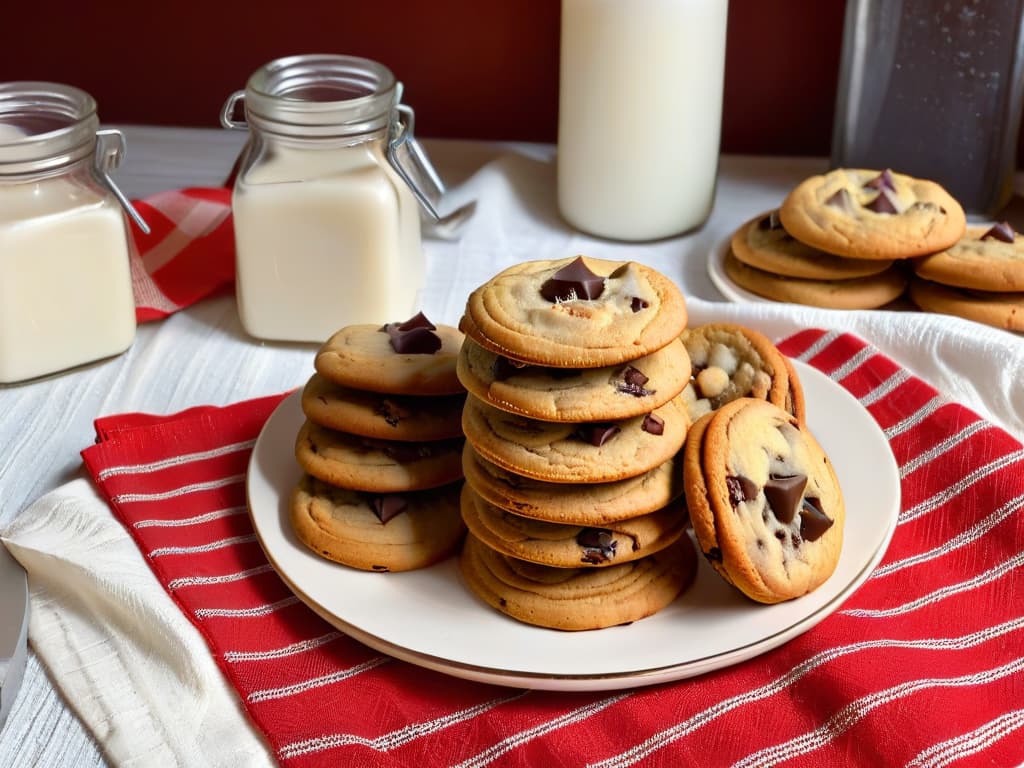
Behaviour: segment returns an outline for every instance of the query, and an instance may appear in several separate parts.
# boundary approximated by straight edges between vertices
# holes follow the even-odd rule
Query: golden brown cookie
[[[1024,237],[1014,231],[1008,223],[1002,222],[994,225],[970,226],[963,237],[947,250],[915,260],[913,269],[917,275],[928,280],[950,286],[992,292],[1024,292]]]
[[[469,484],[465,484],[461,495],[461,508],[463,519],[470,531],[487,546],[509,556],[554,567],[572,568],[591,567],[607,567],[647,556],[668,546],[685,533],[687,517],[685,504],[680,499],[666,507],[598,527],[549,522],[521,516],[492,505],[475,492]]]
[[[619,262],[581,257],[567,259],[522,262],[498,274],[471,293],[459,328],[485,349],[514,360],[543,366],[577,368],[601,367],[623,363],[649,354],[670,343],[686,325],[686,305],[682,294],[671,280],[655,270],[635,262]]]
[[[795,370],[789,361],[765,335],[753,329],[734,323],[709,323],[684,330],[682,339],[692,363],[693,379],[683,394],[691,421],[739,397],[754,397],[767,400],[795,415],[802,422],[805,417],[803,389]]]
[[[459,508],[460,482],[427,491],[402,494],[368,494],[337,488],[305,474],[292,492],[289,509],[290,519],[295,534],[305,545],[322,557],[358,569],[372,571],[405,571],[428,566],[456,553],[465,531]]]
[[[688,536],[682,536],[671,546],[645,558],[604,568],[556,568],[508,557],[484,545],[471,534],[467,534],[459,562],[461,576],[470,590],[491,607],[524,623],[561,630],[589,630],[629,623],[649,616],[666,607],[692,584],[696,570],[696,558],[693,544]]]
[[[876,275],[866,277],[832,281],[799,279],[783,277],[759,270],[742,263],[729,252],[724,262],[725,272],[736,285],[760,296],[777,301],[834,309],[873,309],[881,307],[900,297],[905,290],[907,279],[902,269],[895,265]]]
[[[481,456],[508,471],[535,479],[559,483],[598,483],[615,481],[644,473],[672,458],[683,445],[689,420],[685,408],[678,398],[647,414],[617,421],[591,422],[581,424],[539,421],[501,411],[471,395],[467,399],[463,415],[463,428],[467,439]]]
[[[458,329],[443,325],[436,326],[420,314],[407,321],[390,323],[380,326],[363,324],[343,327],[322,345],[314,359],[315,371],[328,380],[346,387],[384,393],[412,395],[450,395],[464,391],[456,375],[456,359],[464,336]]]
[[[693,426],[684,453],[684,486],[693,529],[702,552],[719,574],[753,600],[764,603],[776,603],[805,595],[820,586],[834,571],[841,553],[845,512],[842,490],[828,457],[806,427],[800,425],[792,415],[763,400],[742,397],[701,418]]]
[[[531,479],[505,470],[481,457],[467,442],[463,456],[463,469],[466,479],[478,494],[492,504],[520,515],[546,521],[587,526],[600,526],[630,517],[654,511],[667,505],[682,494],[682,479],[681,464],[674,458],[642,474],[607,483],[554,483]]]
[[[894,262],[890,259],[854,259],[827,253],[801,242],[788,233],[782,225],[777,211],[771,211],[755,217],[742,225],[731,238],[731,249],[736,258],[749,266],[780,276],[821,280],[837,280],[868,276],[882,272]]]
[[[336,384],[317,374],[313,374],[304,386],[301,398],[301,408],[309,420],[327,428],[379,439],[405,441],[434,441],[462,436],[461,413],[465,398],[465,394],[428,396],[386,394],[353,389]]]
[[[445,485],[462,477],[461,462],[463,438],[417,443],[377,440],[328,429],[307,420],[300,429],[295,443],[295,456],[301,468],[309,474],[331,485],[361,491],[382,493],[418,490]]]
[[[927,311],[957,316],[998,328],[1015,331],[1024,331],[1024,292],[986,292],[945,286],[919,278],[913,278],[909,291],[910,299],[920,308]]]
[[[519,363],[485,349],[468,337],[460,352],[457,368],[459,378],[469,391],[482,400],[502,410],[548,421],[578,421],[622,419],[651,411],[672,399],[682,391],[690,377],[690,363],[681,342],[675,338],[664,347],[636,360],[599,368],[557,368]]]
[[[960,204],[938,183],[890,171],[839,168],[804,180],[787,195],[779,210],[782,225],[795,238],[806,244],[832,254],[861,259],[904,259],[940,251],[956,243],[964,233],[967,219]]]

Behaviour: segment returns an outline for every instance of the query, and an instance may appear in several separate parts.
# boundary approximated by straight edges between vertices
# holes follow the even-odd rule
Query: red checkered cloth
[[[132,202],[151,229],[149,234],[143,233],[135,223],[131,223],[135,249],[131,257],[131,270],[138,323],[161,319],[208,296],[232,290],[235,278],[234,237],[231,215],[231,190],[226,188],[189,188],[164,192]]]
[[[1021,444],[1002,430],[957,405],[853,335],[811,330],[785,339],[780,348],[825,372],[859,399],[886,433],[900,468],[903,504],[895,534],[883,562],[838,611],[798,638],[749,661],[689,680],[611,693],[559,693],[517,690],[456,679],[383,656],[326,624],[292,594],[267,562],[246,514],[244,481],[248,458],[260,428],[284,395],[163,417],[132,415],[106,417],[97,422],[98,443],[82,452],[85,463],[111,508],[131,533],[159,580],[198,630],[282,765],[297,768],[327,765],[390,766],[624,766],[633,765],[834,766],[1010,766],[1024,761],[1024,462]]]

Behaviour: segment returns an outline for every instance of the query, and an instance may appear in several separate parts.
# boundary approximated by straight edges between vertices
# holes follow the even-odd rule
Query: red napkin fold
[[[130,414],[97,421],[98,442],[81,453],[94,480],[174,600],[205,637],[212,653],[283,765],[437,766],[716,765],[874,766],[1017,765],[1024,757],[1024,466],[1021,443],[967,409],[944,400],[936,391],[852,335],[810,330],[785,339],[780,349],[821,369],[859,398],[887,434],[901,471],[903,505],[896,533],[881,565],[836,613],[796,639],[749,661],[692,679],[634,690],[577,694],[524,691],[460,680],[388,658],[335,630],[294,597],[268,564],[246,515],[244,477],[253,442],[282,395],[163,417]]]
[[[135,247],[131,257],[131,270],[138,323],[161,319],[204,298],[232,289],[235,277],[234,236],[231,214],[231,190],[227,188],[189,188],[163,192],[133,203],[152,231],[144,234],[133,221],[131,232]]]

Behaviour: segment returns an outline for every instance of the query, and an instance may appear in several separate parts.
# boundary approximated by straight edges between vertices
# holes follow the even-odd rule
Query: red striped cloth
[[[824,371],[859,398],[888,436],[902,473],[903,510],[888,553],[871,578],[834,614],[800,637],[748,662],[676,683],[609,693],[572,694],[517,690],[464,681],[387,658],[331,628],[294,597],[267,563],[245,513],[244,474],[254,439],[281,396],[161,418],[129,414],[98,420],[98,443],[82,452],[87,468],[175,601],[205,637],[213,654],[283,765],[464,766],[792,765],[797,766],[1008,766],[1024,761],[1024,470],[1023,446],[1003,431],[953,403],[854,336],[813,330],[785,339],[780,348]]]
[[[231,217],[231,190],[227,188],[190,188],[163,192],[132,202],[150,228],[150,234],[143,233],[133,221],[131,225],[135,247],[131,257],[131,270],[138,323],[161,319],[201,299],[233,288],[235,274],[234,251],[234,235]]]

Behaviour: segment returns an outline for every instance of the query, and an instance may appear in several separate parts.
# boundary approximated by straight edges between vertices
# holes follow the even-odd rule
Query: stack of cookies
[[[338,331],[317,351],[314,373],[303,389],[301,401],[306,420],[297,437],[294,454],[304,473],[291,496],[290,517],[294,532],[305,545],[323,557],[359,569],[375,571],[403,571],[428,566],[456,552],[465,532],[460,513],[462,435],[460,419],[466,394],[456,375],[456,359],[464,337],[455,327],[436,326],[420,314],[408,321],[383,325],[352,325]]]
[[[946,250],[915,260],[913,264],[914,276],[909,287],[909,296],[916,305],[924,310],[955,315],[996,327],[1024,332],[1024,240],[1007,221],[993,225],[970,226],[960,240]]]
[[[467,335],[458,359],[457,376],[469,392],[463,414],[465,483],[460,504],[469,531],[460,559],[461,573],[469,588],[493,608],[526,623],[567,630],[594,629],[638,620],[668,605],[691,583],[695,572],[695,550],[688,535],[677,460],[690,423],[681,395],[690,378],[690,361],[679,337],[686,324],[685,300],[671,280],[643,265],[580,258],[522,263],[499,274],[470,294],[460,327]]]
[[[766,212],[745,223],[733,234],[724,267],[729,278],[742,288],[769,299],[836,309],[871,309],[884,306],[904,294],[908,280],[907,265],[911,259],[945,250],[957,242],[965,232],[966,220],[962,206],[937,183],[885,170],[840,169],[808,178],[791,191],[776,211]]]

